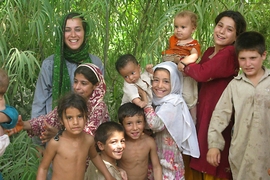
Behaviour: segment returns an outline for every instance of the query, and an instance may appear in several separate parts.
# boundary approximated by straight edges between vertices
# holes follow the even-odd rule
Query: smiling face
[[[176,37],[180,40],[188,40],[192,39],[192,34],[195,30],[195,28],[192,23],[190,17],[186,16],[182,16],[184,17],[175,17],[174,22],[174,33]]]
[[[74,18],[72,19],[67,19],[65,29],[65,39],[64,41],[67,46],[71,49],[73,50],[77,50],[82,44],[84,41],[84,36],[85,32],[83,28],[82,21],[82,19],[78,18]]]
[[[62,122],[67,132],[68,132],[75,135],[78,134],[80,134],[83,130],[85,126],[86,121],[86,117],[82,115],[84,114],[78,110],[79,109],[73,107],[69,107],[63,112],[62,117]]]
[[[125,143],[124,132],[116,131],[114,132],[113,132],[111,136],[107,139],[105,144],[104,144],[99,141],[97,142],[98,146],[101,151],[101,155],[103,160],[107,161],[113,164],[115,164],[115,160],[117,160],[121,159],[123,152],[125,148]]]
[[[135,115],[133,116],[124,118],[122,123],[125,130],[125,132],[129,139],[136,140],[140,138],[143,132],[145,125],[144,116],[142,115]]]
[[[240,51],[238,57],[238,61],[241,68],[245,74],[247,78],[252,79],[253,79],[262,75],[263,75],[264,71],[262,67],[263,66],[263,62],[266,58],[266,52],[265,52],[261,55],[255,50],[242,50],[244,51]]]
[[[74,78],[73,88],[76,93],[80,95],[86,99],[88,99],[89,98],[96,87],[98,85],[94,85],[89,81],[87,80],[83,74],[79,74],[77,73]]]
[[[164,69],[156,69],[153,76],[152,86],[152,90],[155,95],[159,98],[162,98],[167,95],[170,94],[171,90],[171,86],[170,75],[169,71]]]
[[[224,17],[220,19],[220,20],[217,24],[214,29],[214,42],[216,47],[221,49],[222,48],[229,45],[233,44],[235,41],[237,36],[236,33],[236,28],[235,23],[233,19],[229,17]]]
[[[140,77],[140,65],[136,64],[131,61],[127,63],[124,68],[119,69],[119,72],[120,74],[124,79],[127,83],[136,83]]]

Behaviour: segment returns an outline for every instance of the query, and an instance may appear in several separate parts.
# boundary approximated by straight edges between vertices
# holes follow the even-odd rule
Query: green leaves
[[[0,170],[3,175],[4,179],[17,180],[17,179],[28,180],[34,180],[35,178],[38,166],[40,159],[36,156],[39,154],[36,148],[32,143],[30,137],[29,139],[26,132],[20,132],[20,133],[11,137],[11,144],[7,147],[6,151],[3,156],[0,157]]]

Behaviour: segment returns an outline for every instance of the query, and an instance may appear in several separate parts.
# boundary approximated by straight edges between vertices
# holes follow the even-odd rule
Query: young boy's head
[[[237,37],[235,44],[235,49],[238,59],[239,64],[241,68],[247,77],[250,78],[254,77],[261,74],[263,72],[262,65],[263,67],[263,62],[266,58],[266,54],[267,54],[266,50],[265,39],[262,34],[259,33],[254,31],[249,31],[241,34]]]
[[[118,72],[124,79],[127,83],[136,83],[140,77],[140,66],[138,62],[134,56],[130,54],[127,54],[120,56],[117,60],[115,64],[116,69]]]
[[[123,126],[116,122],[110,121],[109,122],[105,122],[103,123],[97,128],[96,133],[94,138],[97,145],[97,151],[101,151],[103,159],[104,157],[106,161],[112,162],[109,160],[121,159],[124,148],[125,150],[125,145],[124,130]]]
[[[127,136],[133,139],[137,139],[140,138],[140,137],[143,132],[145,125],[145,119],[144,110],[135,104],[128,102],[130,103],[126,103],[120,106],[118,110],[118,118],[120,123],[124,126],[125,132]]]
[[[61,122],[62,122],[66,129],[71,129],[71,131],[82,131],[84,128],[86,122],[88,110],[86,100],[81,96],[77,94],[72,92],[67,94],[60,99],[58,103],[57,110],[58,116]]]
[[[183,11],[176,14],[174,20],[174,33],[177,38],[181,40],[183,40],[191,38],[192,34],[195,30],[197,26],[197,15],[194,13],[190,11]]]
[[[8,88],[9,82],[9,78],[7,73],[4,69],[0,68],[0,95],[4,95],[6,92]]]
[[[257,51],[260,55],[264,55],[262,54],[265,53],[266,49],[265,39],[263,35],[258,32],[253,31],[249,31],[247,32],[241,33],[236,40],[235,47],[236,55],[238,56],[241,51]]]

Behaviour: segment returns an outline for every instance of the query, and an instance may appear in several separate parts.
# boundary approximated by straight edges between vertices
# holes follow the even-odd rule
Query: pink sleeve
[[[94,135],[98,126],[102,123],[108,121],[109,121],[109,119],[108,110],[106,105],[104,101],[100,101],[102,102],[97,103],[95,107],[94,106],[88,116],[88,121],[87,119],[86,125],[84,130],[87,134]]]
[[[165,125],[164,124],[160,118],[156,113],[153,107],[151,106],[149,106],[145,108],[144,107],[144,111],[147,124],[150,129],[156,132],[161,131],[165,128]]]
[[[45,121],[50,125],[59,129],[61,128],[61,125],[58,119],[57,108],[57,106],[55,109],[46,115],[42,115],[36,118],[29,120],[29,122],[31,126],[31,130],[29,131],[27,131],[29,136],[31,137],[34,136],[40,136],[41,134],[41,133],[45,131],[45,127],[44,122]]]

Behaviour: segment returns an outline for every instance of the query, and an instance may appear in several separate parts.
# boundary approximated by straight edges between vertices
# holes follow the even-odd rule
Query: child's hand
[[[141,87],[137,86],[139,97],[137,97],[133,99],[132,98],[132,103],[133,103],[140,107],[140,108],[144,108],[150,104],[148,103],[152,103],[150,102],[149,101],[147,95],[147,94]]]
[[[174,60],[173,62],[177,64],[179,64],[179,63],[182,58],[180,55],[175,55]]]
[[[141,88],[137,86],[139,95],[140,95],[142,101],[146,102],[147,105],[148,102],[147,93]]]
[[[128,180],[126,171],[120,168],[118,168],[120,172],[122,179],[123,180]]]
[[[146,67],[146,71],[151,74],[153,74],[153,64],[147,64]]]
[[[207,157],[207,162],[216,167],[219,165],[221,156],[220,150],[217,148],[211,148],[208,150]]]
[[[176,66],[178,66],[178,70],[182,72],[184,72],[184,70],[185,66],[181,63],[177,63],[179,64]]]

